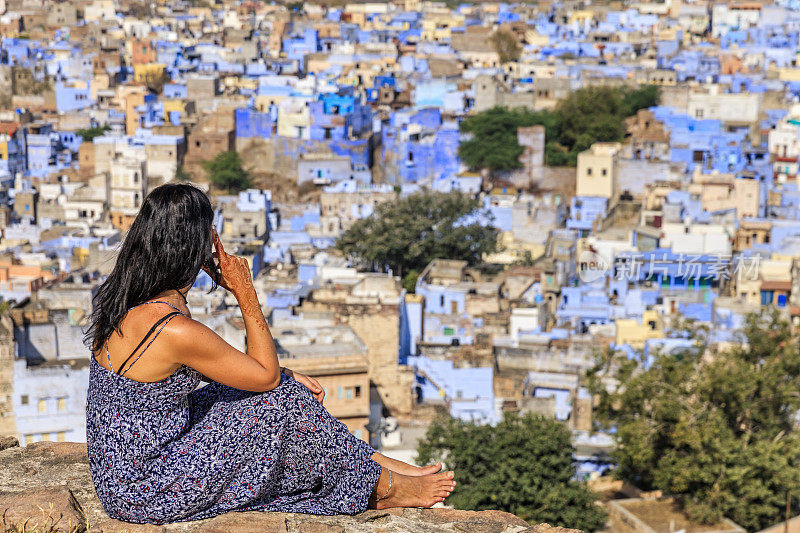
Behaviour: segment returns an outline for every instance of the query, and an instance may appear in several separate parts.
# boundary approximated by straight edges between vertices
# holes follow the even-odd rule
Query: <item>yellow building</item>
[[[800,69],[787,67],[778,69],[778,79],[781,81],[800,81]]]
[[[170,120],[170,113],[175,112],[179,112],[182,119],[186,117],[188,113],[186,111],[186,106],[184,101],[180,99],[166,99],[161,103],[163,103],[164,113],[164,118],[172,123]]]
[[[534,260],[544,254],[545,250],[544,244],[526,242],[515,240],[513,232],[509,231],[504,231],[498,237],[498,251],[491,254],[484,255],[483,260],[490,263],[511,265],[526,260]]]
[[[619,152],[621,148],[621,143],[594,143],[589,149],[579,154],[577,160],[576,196],[593,196],[613,199],[616,195]]]
[[[254,91],[258,90],[258,80],[253,78],[246,78],[238,76],[228,76],[222,79],[222,83],[227,87],[239,89],[246,89]]]
[[[647,310],[643,312],[641,323],[634,319],[616,319],[616,330],[615,343],[618,345],[627,344],[636,349],[640,349],[644,347],[645,342],[650,339],[664,338],[663,328],[663,324],[657,312],[653,310]]]
[[[136,107],[144,104],[144,97],[147,92],[146,87],[139,85],[123,85],[117,87],[117,92],[115,99],[118,108],[125,113],[126,134],[133,135],[138,128],[139,122],[139,116]]]
[[[550,41],[550,37],[547,35],[540,34],[534,30],[526,30],[524,36],[525,41],[530,45],[540,47],[548,45]]]
[[[264,112],[269,111],[271,105],[280,105],[282,102],[291,97],[284,95],[257,95],[254,99],[254,109],[259,112]]]
[[[166,70],[166,64],[161,63],[134,64],[134,81],[143,84],[160,82],[169,79],[169,76]]]
[[[299,139],[310,139],[310,112],[308,106],[309,99],[300,98],[294,97],[281,102],[278,107],[278,121],[277,134],[280,136]]]
[[[440,14],[429,14],[422,22],[421,40],[426,41],[433,41],[440,42],[444,40],[450,40],[452,36],[452,27],[463,27],[465,20],[465,16],[458,14],[455,15],[448,12]]]
[[[583,24],[594,19],[594,12],[587,10],[575,10],[570,13],[569,24],[572,24],[576,22]]]

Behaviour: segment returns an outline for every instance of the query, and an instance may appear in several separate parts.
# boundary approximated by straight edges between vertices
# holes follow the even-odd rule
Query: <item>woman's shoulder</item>
[[[172,340],[181,343],[196,344],[204,339],[204,337],[210,333],[215,334],[210,328],[201,322],[191,317],[184,314],[179,314],[169,319],[169,322],[164,329],[164,334]]]

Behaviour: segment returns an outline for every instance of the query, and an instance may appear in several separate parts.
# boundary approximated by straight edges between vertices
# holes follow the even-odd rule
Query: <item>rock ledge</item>
[[[255,512],[231,513],[204,520],[159,526],[131,524],[111,519],[105,513],[94,491],[89,472],[85,444],[38,442],[21,449],[13,439],[0,438],[0,532],[98,532],[115,533],[120,532],[143,533],[200,531],[214,533],[274,532],[281,533],[407,532],[432,533],[444,532],[553,533],[579,533],[575,530],[551,527],[546,524],[531,526],[517,516],[500,511],[464,511],[444,508],[434,509],[393,509],[381,511],[370,511],[354,516],[321,516],[298,514]]]

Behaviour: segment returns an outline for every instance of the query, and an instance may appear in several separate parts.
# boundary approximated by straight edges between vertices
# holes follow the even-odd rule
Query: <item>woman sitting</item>
[[[421,468],[385,457],[354,436],[322,406],[324,391],[316,379],[280,367],[270,329],[264,319],[246,259],[227,254],[212,227],[213,211],[206,194],[188,184],[167,184],[153,190],[146,198],[123,243],[114,268],[95,295],[88,336],[93,351],[87,407],[87,436],[91,474],[100,500],[111,517],[138,523],[161,523],[200,519],[231,511],[258,510],[323,514],[355,514],[369,507],[429,507],[444,500],[455,487],[453,472],[440,472],[441,464]],[[201,269],[237,299],[245,323],[247,353],[233,348],[208,327],[192,319],[185,298]],[[198,389],[201,378],[211,383]]]

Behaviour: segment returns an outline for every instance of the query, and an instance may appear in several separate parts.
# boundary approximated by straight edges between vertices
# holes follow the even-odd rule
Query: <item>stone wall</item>
[[[399,311],[397,305],[377,304],[354,304],[322,300],[312,293],[311,299],[304,302],[299,312],[333,312],[337,323],[349,325],[368,348],[369,379],[376,386],[382,402],[389,410],[392,416],[404,418],[410,416],[413,408],[412,386],[413,382],[413,371],[408,367],[399,364]]]
[[[16,435],[16,428],[12,398],[13,392],[14,356],[13,324],[6,313],[0,319],[0,437],[11,435]]]
[[[464,511],[445,508],[372,510],[355,516],[326,516],[252,511],[239,513],[233,512],[205,520],[177,523],[163,526],[130,524],[109,518],[103,510],[94,490],[89,472],[85,445],[76,443],[35,443],[24,448],[17,447],[15,441],[0,439],[0,512],[0,531],[23,531],[119,533],[202,532],[237,533],[265,532],[284,533],[344,533],[350,531],[396,533],[432,533],[462,531],[508,533],[581,533],[575,530],[556,528],[543,524],[531,527],[528,523],[514,515],[499,511]]]

